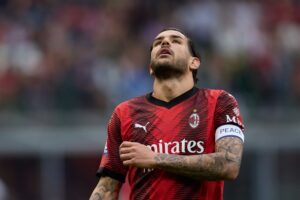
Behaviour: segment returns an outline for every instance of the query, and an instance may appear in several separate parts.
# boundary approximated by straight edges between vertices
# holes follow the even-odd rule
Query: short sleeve
[[[120,158],[119,153],[119,147],[122,142],[121,131],[121,121],[115,109],[109,121],[107,129],[107,138],[106,142],[102,156],[99,168],[97,172],[97,176],[104,176],[102,175],[108,176],[117,180],[124,182],[126,177],[127,169],[123,164]]]
[[[235,98],[230,94],[224,91],[222,91],[217,100],[214,118],[214,124],[216,129],[215,138],[216,141],[226,136],[237,137],[244,141],[244,125],[243,121],[238,104]]]

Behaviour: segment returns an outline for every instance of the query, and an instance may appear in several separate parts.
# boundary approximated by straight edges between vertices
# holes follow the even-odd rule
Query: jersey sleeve
[[[216,129],[215,132],[215,141],[216,141],[224,137],[235,137],[240,138],[244,143],[244,125],[243,121],[238,104],[235,98],[230,94],[224,91],[222,91],[217,100],[214,118],[214,124]]]
[[[127,171],[127,169],[123,164],[120,158],[119,153],[119,147],[122,142],[121,131],[121,122],[116,110],[115,110],[112,115],[108,124],[107,131],[107,138],[106,142],[102,156],[99,168],[97,172],[97,176],[108,176],[124,183]]]

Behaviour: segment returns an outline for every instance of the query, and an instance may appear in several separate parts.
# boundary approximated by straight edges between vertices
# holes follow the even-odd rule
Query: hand
[[[120,152],[120,157],[123,162],[124,166],[133,166],[141,168],[154,168],[155,162],[154,158],[156,154],[156,153],[152,151],[146,146],[142,144],[135,142],[131,142],[125,141],[120,145],[119,154]]]

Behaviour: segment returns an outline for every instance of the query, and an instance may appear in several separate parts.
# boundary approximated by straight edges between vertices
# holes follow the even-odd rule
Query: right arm
[[[104,177],[101,177],[90,198],[89,200],[117,200],[118,198],[120,189],[122,184],[121,182],[117,180],[107,176],[102,176]]]
[[[123,140],[121,135],[121,120],[118,113],[120,109],[116,108],[112,114],[108,124],[107,131],[107,138],[104,150],[99,167],[97,172],[97,176],[100,176],[100,180],[92,193],[89,200],[116,200],[118,199],[121,186],[124,181],[128,170],[122,163],[120,159],[119,152],[115,150],[119,147]]]

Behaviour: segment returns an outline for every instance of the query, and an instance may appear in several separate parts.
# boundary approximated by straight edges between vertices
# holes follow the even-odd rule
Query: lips
[[[170,50],[172,49],[167,48],[163,48],[159,50],[157,54],[157,56],[163,56],[167,55],[171,55],[174,53]]]

